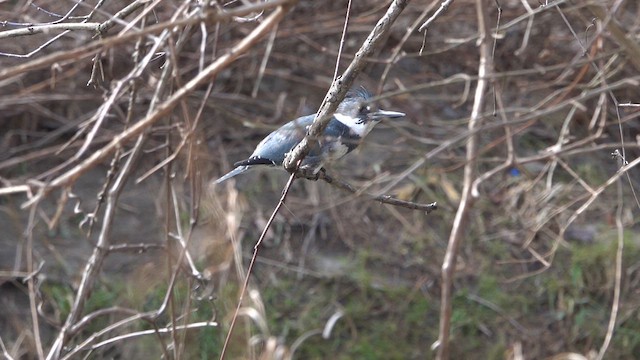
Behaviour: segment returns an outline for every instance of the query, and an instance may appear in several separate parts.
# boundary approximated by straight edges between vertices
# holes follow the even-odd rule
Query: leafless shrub
[[[29,304],[1,318],[0,345],[5,357],[72,358],[90,353],[98,357],[146,351],[169,358],[188,358],[197,334],[214,327],[220,348],[236,305],[243,329],[234,332],[229,354],[252,358],[290,358],[309,339],[323,333],[322,327],[310,329],[291,341],[283,341],[268,326],[269,304],[264,302],[261,281],[280,276],[270,266],[287,268],[301,278],[326,274],[323,263],[341,277],[351,266],[309,255],[319,243],[336,252],[356,252],[365,248],[384,259],[381,274],[400,272],[416,288],[435,282],[442,287],[438,357],[449,357],[449,340],[454,283],[464,287],[460,272],[473,275],[478,243],[506,243],[510,253],[495,264],[506,285],[524,283],[552,268],[559,249],[603,240],[597,226],[615,229],[618,246],[604,300],[611,309],[605,338],[582,351],[603,357],[616,335],[616,317],[638,284],[622,280],[638,264],[623,264],[623,233],[633,230],[637,210],[638,108],[640,49],[637,40],[638,4],[620,1],[476,1],[410,2],[375,48],[359,61],[356,53],[390,4],[376,1],[353,2],[345,30],[345,3],[277,0],[265,2],[126,1],[94,2],[15,1],[0,10],[0,106],[3,122],[0,144],[0,175],[2,199],[0,268],[1,302]],[[249,288],[243,302],[237,302],[239,288],[248,275],[246,258],[280,196],[286,173],[242,178],[221,188],[210,188],[208,180],[248,153],[264,134],[291,117],[316,111],[324,95],[337,96],[347,90],[332,80],[356,61],[362,71],[355,81],[375,90],[381,100],[407,112],[407,121],[391,123],[376,133],[354,155],[329,170],[329,179],[342,179],[344,192],[323,182],[296,181],[282,210],[273,217],[273,228],[264,232],[265,252],[277,258]],[[514,356],[545,357],[572,349],[564,342],[559,350],[540,348],[533,338],[508,332]],[[374,203],[364,194],[416,204],[438,202],[441,211],[430,214]],[[348,314],[332,308],[324,320],[324,330],[348,320]],[[319,108],[330,112],[331,102]]]

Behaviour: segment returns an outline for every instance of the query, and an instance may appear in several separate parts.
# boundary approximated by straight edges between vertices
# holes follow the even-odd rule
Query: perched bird
[[[384,118],[394,118],[405,117],[404,113],[377,109],[367,101],[373,96],[364,88],[350,90],[333,115],[322,135],[312,147],[309,153],[304,159],[300,168],[315,174],[327,163],[339,159],[357,147],[365,136]],[[257,146],[249,158],[235,163],[235,168],[214,182],[220,183],[255,167],[260,166],[281,166],[286,156],[305,136],[316,115],[312,114],[298,118],[287,123],[264,138]]]

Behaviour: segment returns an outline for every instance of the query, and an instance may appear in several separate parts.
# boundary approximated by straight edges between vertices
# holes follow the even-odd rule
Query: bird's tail
[[[247,171],[251,167],[247,166],[239,166],[234,169],[228,173],[221,177],[215,181],[215,184],[218,184]]]

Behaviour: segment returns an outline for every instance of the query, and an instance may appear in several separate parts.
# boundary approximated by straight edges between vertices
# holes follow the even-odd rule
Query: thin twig
[[[27,54],[16,54],[0,52],[0,55],[10,57],[25,58],[29,58],[47,47],[73,30],[81,30],[94,31],[100,35],[106,32],[118,22],[122,22],[124,18],[146,3],[143,1],[136,1],[127,6],[103,23],[89,23],[96,10],[104,0],[97,4],[92,13],[88,16],[80,23],[61,23],[71,12],[77,5],[72,8],[63,18],[55,22],[47,24],[41,24],[30,26],[25,28],[0,32],[0,39],[4,38],[41,33],[47,33],[51,31],[64,30],[63,32],[55,36]]]
[[[35,276],[33,260],[34,255],[33,236],[35,224],[35,217],[39,202],[35,202],[31,207],[29,211],[29,219],[25,233],[27,238],[27,272],[31,274],[26,279],[28,287],[30,311],[31,315],[35,345],[39,359],[44,359],[44,354],[40,331],[37,308],[36,304],[38,296],[36,292],[36,287],[37,277]]]
[[[54,53],[28,62],[4,69],[0,70],[0,81],[34,70],[43,68],[59,62],[70,59],[78,60],[87,57],[92,56],[98,52],[103,52],[118,45],[149,35],[163,32],[169,28],[174,28],[199,23],[203,21],[207,23],[216,23],[261,10],[274,8],[295,2],[295,0],[272,0],[267,2],[252,3],[242,7],[222,12],[215,11],[206,13],[203,17],[195,16],[177,20],[169,23],[161,23],[151,26],[139,31],[131,31],[125,34],[121,34],[94,41],[86,45],[73,49],[65,49]]]
[[[422,32],[423,30],[427,29],[429,25],[445,12],[448,8],[453,2],[453,0],[446,0],[441,3],[441,5],[432,16],[423,23],[418,30],[418,32]]]
[[[3,356],[5,356],[7,360],[14,360],[14,359],[9,353],[1,337],[0,338],[0,347],[2,350]]]
[[[413,36],[416,29],[433,8],[438,1],[433,1],[432,3],[425,7],[421,14],[418,17],[412,24],[411,26],[407,27],[405,34],[398,44],[394,48],[384,69],[381,76],[378,89],[378,93],[382,92],[382,88],[393,65],[397,63],[400,58],[401,51],[406,42]]]
[[[124,340],[147,335],[160,334],[172,334],[180,330],[184,330],[201,328],[212,327],[216,327],[219,325],[215,322],[199,322],[195,323],[191,323],[183,325],[178,325],[174,327],[168,328],[170,327],[155,329],[145,330],[133,332],[114,337],[95,344],[91,346],[92,350],[111,344]]]
[[[82,312],[89,293],[105,258],[108,252],[112,227],[112,223],[115,217],[115,212],[120,194],[133,167],[133,166],[141,152],[145,137],[140,136],[132,152],[108,192],[103,222],[100,234],[96,245],[91,256],[87,262],[82,277],[79,288],[77,292],[70,312],[52,347],[47,355],[47,359],[58,359],[69,335],[69,330],[78,320]]]
[[[338,53],[336,57],[336,63],[334,71],[334,75],[332,81],[333,83],[337,79],[339,71],[340,66],[340,62],[342,58],[342,54],[344,46],[350,18],[351,9],[352,1],[348,0],[345,18],[343,29],[341,34],[341,38],[339,44]]]
[[[381,192],[387,192],[427,162],[430,159],[443,151],[468,138],[482,132],[505,126],[529,122],[555,112],[567,106],[583,101],[599,94],[612,91],[627,86],[638,86],[640,77],[630,77],[610,84],[605,87],[599,87],[589,91],[585,91],[573,98],[565,100],[560,103],[547,108],[537,109],[506,123],[491,123],[477,126],[475,129],[467,131],[442,142],[435,148],[425,154],[406,169],[396,176]],[[527,158],[528,163],[534,159],[547,159],[551,155],[557,155],[560,153],[555,149],[547,149],[536,155]],[[491,78],[490,74],[481,79],[487,80]],[[515,163],[521,163],[523,159],[516,159]],[[518,133],[519,129],[513,131],[514,135]],[[565,153],[570,153],[567,149],[565,145]]]
[[[339,179],[326,174],[326,172],[322,171],[318,174],[318,180],[322,180],[341,189],[352,193],[356,195],[363,195],[381,203],[402,207],[414,210],[419,210],[424,211],[428,214],[437,209],[437,203],[435,202],[427,204],[423,204],[397,199],[387,195],[376,195],[363,193],[348,183]]]
[[[68,339],[74,332],[72,331],[83,311],[85,303],[89,299],[89,294],[107,256],[111,242],[111,232],[119,197],[141,153],[146,140],[146,133],[140,133],[126,161],[115,178],[112,182],[106,195],[106,202],[101,230],[95,247],[85,266],[80,284],[70,312],[65,322],[47,356],[47,360],[52,359],[58,359]],[[167,61],[149,106],[148,113],[153,112],[158,105],[168,84],[173,63]]]
[[[79,164],[56,178],[40,192],[39,197],[55,188],[73,183],[79,176],[102,161],[125,142],[143,132],[157,121],[167,115],[181,100],[195,89],[225,68],[254,45],[264,36],[283,18],[289,7],[280,6],[249,34],[225,54],[221,56],[181,88],[177,89],[167,100],[157,106],[155,110],[126,130],[115,136],[111,142],[102,148],[97,150]]]
[[[284,167],[290,172],[295,172],[296,168],[296,164],[308,154],[312,140],[321,137],[332,116],[339,104],[344,98],[359,73],[365,65],[364,59],[372,54],[376,47],[381,44],[390,30],[392,25],[402,11],[408,5],[408,0],[394,0],[389,7],[386,13],[383,15],[365,40],[347,69],[333,82],[322,103],[304,139],[291,151],[288,154],[284,161]]]
[[[562,227],[559,236],[561,239],[568,228],[600,195],[610,186],[618,180],[621,176],[626,175],[632,169],[640,164],[640,157],[633,161],[619,168],[617,172],[608,179],[604,183],[594,190],[592,194],[588,198],[578,209],[574,211],[567,221]],[[586,198],[586,194],[583,196],[578,200],[582,200],[582,198]]]
[[[614,290],[609,321],[605,338],[596,358],[598,360],[602,360],[612,340],[620,304],[620,299],[622,276],[622,269],[624,242],[624,227],[622,219],[624,208],[622,179],[617,180],[618,205],[617,203],[616,220],[615,218],[617,233],[617,246],[615,262],[615,271]]]
[[[283,206],[292,184],[296,177],[296,173],[294,171],[289,177],[289,179],[283,191],[280,199],[272,214],[266,224],[259,238],[254,246],[253,254],[248,267],[246,276],[238,299],[236,308],[226,336],[220,356],[220,360],[224,359],[237,318],[247,289],[254,265],[256,261],[259,248],[281,207]]]
[[[36,25],[0,32],[0,40],[8,38],[45,33],[52,31],[63,30],[73,30],[96,31],[101,24],[96,22],[90,23],[62,23],[54,24]]]
[[[434,345],[437,349],[437,359],[444,360],[449,359],[449,340],[451,323],[453,278],[455,273],[455,268],[459,246],[467,229],[468,215],[473,203],[472,187],[476,177],[476,160],[478,148],[478,135],[471,135],[467,141],[466,164],[464,170],[464,180],[460,203],[453,224],[446,253],[442,265],[442,281],[439,336],[438,340]],[[485,76],[491,73],[492,66],[491,59],[491,39],[487,13],[489,8],[487,0],[476,0],[476,6],[478,21],[478,29],[480,40],[480,55],[478,73],[479,78],[477,86],[472,110],[468,126],[469,132],[473,133],[476,128],[480,125],[482,110],[485,105],[485,94],[489,83]]]
[[[640,46],[638,42],[628,37],[628,32],[620,26],[619,21],[606,21],[606,27],[611,37],[619,44],[621,48],[627,55],[625,58],[632,64],[636,71],[640,71]],[[612,18],[611,13],[612,12],[603,10],[604,3],[595,3],[588,5],[588,9],[596,16],[600,19]]]
[[[273,48],[278,30],[278,24],[276,24],[272,30],[270,35],[267,41],[267,45],[265,51],[258,73],[252,92],[252,96],[254,99],[257,95],[264,75],[267,64]]]

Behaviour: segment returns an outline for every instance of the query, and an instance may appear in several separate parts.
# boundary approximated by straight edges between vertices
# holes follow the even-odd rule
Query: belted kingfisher
[[[324,131],[323,136],[319,138],[299,167],[316,174],[322,167],[326,163],[339,159],[357,147],[365,136],[384,118],[394,118],[405,117],[404,113],[392,111],[387,111],[374,108],[367,100],[373,96],[363,87],[356,89],[351,89],[340,104]],[[304,137],[313,121],[316,113],[298,118],[287,123],[264,138],[257,146],[249,158],[235,163],[235,169],[216,180],[216,184],[242,173],[256,166],[281,166],[286,156]]]

